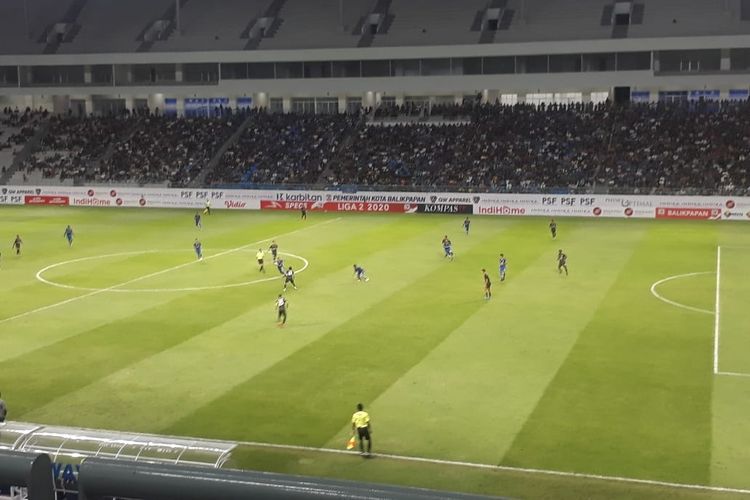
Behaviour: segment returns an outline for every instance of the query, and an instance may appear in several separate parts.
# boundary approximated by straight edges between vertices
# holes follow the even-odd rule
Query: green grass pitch
[[[750,230],[742,223],[561,219],[557,241],[551,240],[545,219],[474,217],[470,236],[463,234],[460,216],[310,214],[306,222],[296,213],[214,212],[199,231],[193,226],[192,211],[28,208],[1,208],[0,213],[0,388],[14,420],[87,427],[343,449],[354,404],[363,401],[373,418],[374,451],[394,455],[743,489],[750,489],[750,377],[749,318]],[[270,449],[247,445],[234,452],[233,466],[530,498],[725,498],[741,494],[670,487],[379,457],[373,460],[312,450]],[[282,283],[272,265],[261,275],[255,262],[255,251],[268,246],[274,237],[291,266],[305,269],[297,275],[298,290],[289,290],[289,321],[284,329],[276,327],[274,305]],[[718,370],[735,375],[714,374],[717,247],[721,246]],[[560,247],[569,255],[570,276],[558,275],[555,258]],[[444,260],[439,240],[447,234],[454,241],[455,261]],[[483,300],[482,267],[493,277],[493,299]],[[499,252],[508,256],[508,278],[501,284],[496,273]],[[371,281],[359,284],[351,274],[354,263],[364,266]],[[197,262],[191,248],[196,236],[203,242],[206,260]],[[17,232],[24,240],[22,256],[15,256],[9,247]],[[67,223],[77,232],[70,249],[62,234]],[[671,276],[655,290],[671,304],[652,295],[651,284]]]

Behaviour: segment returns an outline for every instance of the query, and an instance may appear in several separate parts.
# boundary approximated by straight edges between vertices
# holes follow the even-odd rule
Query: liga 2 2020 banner
[[[587,195],[498,194],[389,192],[297,191],[272,190],[188,189],[93,186],[89,187],[45,186],[0,186],[0,205],[28,205],[51,206],[169,208],[203,209],[208,201],[212,209],[251,210],[298,210],[337,212],[470,214],[493,216],[591,217],[750,221],[750,197],[708,196]]]

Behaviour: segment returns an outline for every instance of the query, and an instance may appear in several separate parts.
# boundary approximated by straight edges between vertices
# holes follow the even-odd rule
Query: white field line
[[[56,263],[45,267],[36,273],[36,279],[45,284],[59,288],[82,291],[103,291],[102,288],[81,287],[57,282],[46,279],[43,274],[52,269],[79,262],[93,260],[99,260],[114,257],[130,255],[137,255],[155,253],[165,253],[174,251],[149,250],[151,251],[138,251],[101,255],[85,257]],[[236,283],[196,287],[168,288],[154,288],[142,289],[120,288],[107,290],[111,292],[124,293],[157,293],[213,290],[222,289],[243,287],[249,285],[283,279],[283,276],[277,276]],[[279,251],[279,255],[283,255],[303,261],[303,266],[295,271],[295,275],[301,273],[309,267],[309,262],[306,258],[293,254]],[[276,270],[275,266],[269,269]],[[231,251],[238,251],[233,248]]]
[[[707,314],[714,314],[714,311],[709,310],[682,304],[668,299],[657,292],[657,287],[664,283],[674,280],[695,276],[708,274],[712,274],[714,271],[708,271],[704,272],[698,272],[683,274],[667,277],[652,284],[650,291],[656,298],[674,306],[695,312]]]
[[[15,315],[6,318],[0,319],[0,324],[8,322],[64,305],[86,298],[113,290],[141,281],[186,267],[195,264],[200,261],[194,260],[189,262],[134,278],[130,280],[74,297],[55,303],[44,306]],[[246,249],[255,245],[285,236],[340,220],[340,217],[278,235],[252,242],[242,246],[205,257],[204,260],[208,260]]]
[[[717,246],[717,253],[716,276],[716,281],[714,325],[714,343],[713,366],[714,375],[719,373],[719,364],[720,320],[720,289],[721,267],[721,246]]]
[[[410,462],[437,464],[498,471],[571,478],[654,486],[699,491],[704,491],[750,495],[750,489],[673,482],[625,477],[534,468],[527,468],[479,463],[383,453],[373,453],[374,457]],[[235,441],[216,439],[188,438],[184,436],[145,434],[140,434],[141,438],[151,436],[156,438],[189,439],[197,443],[206,442],[226,444],[236,446],[245,446],[261,448],[323,453],[330,454],[358,456],[358,452],[341,449],[249,441]],[[76,428],[82,431],[102,431],[102,429]]]
[[[744,377],[750,377],[750,374],[748,373],[730,372],[720,371],[715,373],[715,375],[723,376]]]
[[[750,489],[746,489],[673,482],[594,474],[549,470],[545,469],[527,468],[486,464],[480,463],[409,456],[381,453],[374,453],[373,456],[394,460],[456,466],[471,468],[509,472],[583,479],[644,485],[693,490],[727,493],[733,493],[750,495]],[[337,454],[358,455],[358,452],[339,449],[307,447],[307,446],[240,441],[232,443],[253,447]]]

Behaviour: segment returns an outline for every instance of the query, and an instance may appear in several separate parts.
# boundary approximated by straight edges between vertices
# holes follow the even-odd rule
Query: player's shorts
[[[259,265],[263,265],[264,261],[263,259],[258,259],[258,263]]]
[[[370,436],[369,427],[358,427],[357,430],[358,435],[360,440],[364,439],[371,440]]]

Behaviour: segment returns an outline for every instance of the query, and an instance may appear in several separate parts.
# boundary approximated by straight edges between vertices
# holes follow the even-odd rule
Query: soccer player
[[[358,281],[369,281],[369,278],[365,275],[365,271],[362,267],[357,265],[358,264],[354,264],[353,267],[355,276]]]
[[[4,422],[7,416],[7,408],[6,404],[2,398],[0,393],[0,423]]]
[[[284,260],[279,258],[274,261],[277,268],[281,275],[283,276],[285,275],[284,266]]]
[[[550,224],[549,222],[549,227],[553,240],[556,239],[557,229],[557,224],[554,219],[551,219]]]
[[[195,239],[193,246],[198,260],[203,260],[202,247],[202,246],[201,242],[197,239]]]
[[[288,286],[286,285],[291,284],[295,290],[299,289],[296,286],[294,279],[294,272],[291,266],[289,266],[284,275],[284,285],[283,290],[286,291]]]
[[[499,260],[499,271],[500,281],[503,282],[505,281],[507,265],[507,261],[503,254],[501,252]]]
[[[558,261],[558,271],[561,275],[564,269],[566,277],[568,275],[567,260],[567,256],[563,251],[561,248],[558,253],[557,259]]]
[[[269,245],[269,249],[272,255],[273,260],[275,261],[277,260],[278,250],[278,244],[274,241],[276,240],[272,240],[272,242],[270,246]]]
[[[301,218],[302,220],[306,220],[307,216],[307,210],[305,206],[303,205],[301,208]]]
[[[485,269],[482,269],[483,276],[484,280],[484,296],[485,300],[489,300],[491,297],[491,281],[489,276]]]
[[[210,205],[210,199],[206,199],[205,203],[205,207],[203,213],[205,215],[209,215],[211,214]]]
[[[452,250],[452,244],[450,240],[446,234],[442,240],[442,244],[444,252],[444,258],[448,258],[452,261],[454,257],[454,254]]]
[[[285,325],[287,318],[287,312],[288,303],[286,299],[280,294],[277,299],[275,307],[277,311],[277,326],[282,327]]]
[[[19,235],[17,234],[11,248],[15,249],[16,255],[20,255],[21,249],[23,242]]]
[[[469,234],[471,221],[470,220],[468,217],[466,217],[463,223],[464,231],[465,229],[465,234],[467,235]]]
[[[369,457],[371,453],[372,442],[371,437],[371,425],[369,413],[364,410],[363,404],[359,403],[357,406],[357,410],[352,416],[352,431],[357,433],[359,439],[360,449],[360,453],[362,456]],[[367,441],[367,452],[365,452],[364,445],[365,438]]]
[[[68,242],[70,248],[71,245],[72,247],[74,233],[70,225],[69,225],[65,228],[64,235]]]
[[[259,266],[259,271],[265,273],[264,262],[264,258],[265,252],[261,249],[260,248],[256,254],[256,258]]]
[[[202,229],[202,224],[201,217],[200,213],[196,212],[195,216],[194,214],[194,219],[195,227],[199,229]]]

